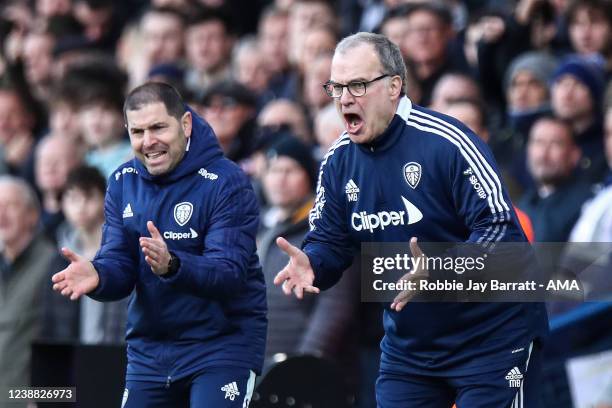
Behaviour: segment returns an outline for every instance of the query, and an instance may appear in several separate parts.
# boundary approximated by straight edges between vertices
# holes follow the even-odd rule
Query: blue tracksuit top
[[[128,362],[126,379],[171,382],[208,367],[235,367],[261,372],[267,327],[266,289],[256,250],[255,238],[259,220],[259,211],[255,195],[247,176],[232,162],[224,158],[211,127],[192,111],[193,129],[183,159],[173,171],[161,176],[151,176],[142,163],[135,158],[119,167],[109,179],[105,203],[105,221],[101,246],[93,262],[100,278],[99,286],[89,295],[96,300],[118,300],[133,293],[129,303],[126,339]],[[157,277],[145,261],[139,245],[139,236],[150,236],[146,226],[147,220],[152,220],[164,238],[169,250],[181,260],[178,272],[170,278]]]
[[[395,115],[385,132],[370,145],[354,144],[345,133],[333,145],[322,161],[315,204],[310,214],[311,231],[306,236],[303,247],[315,272],[315,286],[325,289],[336,283],[362,242],[407,242],[414,235],[422,242],[473,242],[490,243],[526,240],[489,149],[469,128],[451,117],[413,105],[407,97],[402,97]],[[381,369],[399,373],[439,375],[455,375],[477,372],[495,362],[512,360],[522,357],[517,350],[525,351],[533,339],[544,335],[549,328],[543,303],[427,303],[411,302],[400,313],[385,308],[383,319],[385,335],[381,343],[382,354]]]

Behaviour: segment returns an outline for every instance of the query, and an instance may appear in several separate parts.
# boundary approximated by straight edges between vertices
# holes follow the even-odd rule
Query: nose
[[[143,143],[144,147],[149,147],[155,144],[156,140],[155,138],[149,130],[145,130],[143,139]]]
[[[349,92],[347,87],[343,87],[345,88],[342,88],[342,93],[340,97],[338,98],[341,104],[344,105],[349,105],[355,102],[355,97]]]

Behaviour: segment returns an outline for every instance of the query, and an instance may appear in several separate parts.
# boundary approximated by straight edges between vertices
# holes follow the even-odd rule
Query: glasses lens
[[[366,90],[366,86],[364,82],[352,82],[348,84],[348,88],[350,92],[353,96],[362,96],[365,94]]]
[[[323,86],[324,89],[326,93],[329,97],[333,97],[334,95],[334,85],[331,83],[325,83]]]

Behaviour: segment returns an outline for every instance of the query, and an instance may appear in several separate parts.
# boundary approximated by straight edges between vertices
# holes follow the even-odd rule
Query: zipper
[[[167,376],[167,378],[165,386],[166,389],[169,389],[171,384],[171,380],[172,380],[171,376]]]

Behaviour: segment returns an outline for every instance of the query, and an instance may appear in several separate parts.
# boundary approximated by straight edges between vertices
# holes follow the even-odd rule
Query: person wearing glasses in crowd
[[[325,155],[320,168],[315,202],[309,216],[310,229],[300,249],[279,236],[276,244],[290,256],[290,262],[275,277],[275,284],[281,285],[284,293],[302,299],[306,293],[315,294],[334,285],[351,262],[362,242],[405,242],[414,257],[423,255],[416,242],[458,242],[479,243],[484,248],[500,242],[526,242],[491,153],[484,143],[462,123],[448,116],[414,105],[407,96],[406,69],[399,49],[384,36],[370,33],[357,33],[344,39],[337,45],[333,59],[330,80],[323,86],[328,95],[333,98],[346,130]],[[484,407],[537,407],[537,385],[540,369],[541,341],[549,328],[543,303],[411,303],[409,293],[401,292],[385,309],[383,316],[385,335],[381,343],[381,363],[376,388],[377,405],[381,408],[430,407]],[[430,272],[425,269],[418,269],[418,278],[429,278]],[[481,185],[475,189],[471,176]]]

